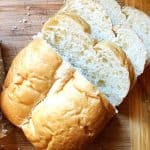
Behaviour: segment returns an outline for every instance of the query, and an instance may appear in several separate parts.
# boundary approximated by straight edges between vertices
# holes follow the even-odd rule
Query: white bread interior
[[[105,39],[109,40],[109,37],[111,40],[114,36],[112,29],[112,23],[110,18],[103,7],[94,1],[92,0],[68,0],[64,6],[58,13],[62,13],[65,12],[69,13],[73,13],[79,16],[86,21],[89,25],[91,30],[91,34],[93,38],[101,40]]]
[[[125,25],[117,25],[113,27],[113,29],[116,35],[115,39],[112,39],[113,42],[117,45],[123,49],[127,56],[131,61],[133,65],[135,72],[136,77],[137,77],[143,73],[145,67],[145,63],[147,58],[147,52],[145,46],[141,40],[135,32],[129,27]]]
[[[125,23],[130,26],[131,29],[134,30],[143,42],[145,45],[147,52],[147,66],[150,62],[150,17],[148,15],[141,11],[135,8],[130,7],[126,6],[122,8],[122,12],[125,14],[126,18],[126,19]]]
[[[121,13],[121,8],[117,2],[113,0],[112,1],[112,3],[111,3],[107,1],[100,0],[100,1],[87,0],[81,1],[83,0],[72,1],[74,0],[68,0],[66,4],[59,13],[61,13],[64,11],[69,12],[81,17],[84,21],[88,23],[91,30],[90,35],[93,39],[94,38],[99,41],[104,40],[110,41],[113,42],[122,48],[130,60],[135,70],[136,77],[142,74],[145,66],[145,62],[147,58],[146,53],[146,49],[144,44],[135,32],[129,27],[124,23],[126,22],[125,18],[126,20],[125,14]],[[112,26],[111,19],[113,15],[113,19],[117,19],[118,16],[118,20],[114,25],[116,26]],[[106,7],[108,7],[110,11],[108,12],[107,13],[107,9],[103,8],[103,4]],[[116,24],[124,24],[126,25],[115,25]],[[120,17],[125,19],[122,19],[124,20],[119,19]],[[114,7],[113,9],[111,8]]]
[[[96,2],[103,7],[106,11],[111,20],[113,25],[123,24],[126,18],[124,14],[123,14],[121,10],[121,6],[118,4],[117,0],[92,0]]]
[[[94,49],[94,43],[90,37],[89,34],[84,31],[84,27],[81,28],[81,24],[74,19],[72,15],[60,14],[51,19],[44,25],[42,30],[43,36],[48,43],[53,46],[56,52],[57,52],[61,55],[63,59],[69,62],[80,72],[92,83],[101,91],[105,94],[110,102],[114,106],[119,105],[127,94],[130,88],[130,77],[128,67],[125,66],[116,55],[112,49],[118,50],[112,44],[104,44],[105,46],[98,44]],[[126,55],[122,55],[123,51],[120,50],[122,54],[118,53],[123,57],[120,59],[126,58]],[[55,25],[54,22],[58,22]],[[74,30],[71,29],[74,28]]]

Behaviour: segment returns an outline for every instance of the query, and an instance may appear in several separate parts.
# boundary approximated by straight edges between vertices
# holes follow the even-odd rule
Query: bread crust
[[[36,107],[33,111],[29,122],[23,125],[22,128],[25,134],[34,146],[40,149],[47,149],[49,150],[54,149],[59,150],[63,149],[68,150],[74,150],[81,149],[84,145],[89,143],[103,128],[104,126],[113,115],[114,111],[113,107],[109,104],[105,98],[96,91],[93,86],[89,83],[79,74],[76,71],[68,81],[64,83],[62,90],[58,92],[51,94],[51,90],[46,99]],[[55,87],[55,82],[54,85]]]
[[[103,129],[105,125],[112,117],[115,113],[115,109],[109,102],[104,95],[99,92],[92,84],[69,64],[62,59],[53,49],[48,42],[47,36],[54,26],[57,32],[56,27],[62,20],[62,34],[72,36],[69,32],[75,31],[75,26],[78,31],[73,33],[76,37],[81,36],[78,42],[76,47],[80,50],[80,43],[84,43],[81,48],[95,50],[98,42],[96,36],[92,36],[92,26],[94,27],[93,23],[87,23],[87,19],[82,18],[74,12],[61,12],[49,20],[44,26],[42,30],[42,36],[33,41],[17,55],[12,64],[9,71],[3,87],[3,91],[1,95],[1,106],[2,110],[8,119],[15,125],[22,129],[24,133],[29,140],[36,148],[52,150],[76,150],[83,149],[83,147],[96,137],[97,134]],[[133,86],[135,81],[135,76],[134,69],[130,61],[122,50],[114,44],[109,42],[99,42],[100,47],[108,48],[117,56],[116,60],[123,66],[127,73],[127,80],[124,81],[130,80],[131,84],[126,84],[128,88]],[[111,21],[105,12],[105,10],[99,18],[108,20],[108,29],[112,28]],[[61,41],[61,37],[50,34],[55,42],[56,46]],[[116,2],[116,14],[118,11],[118,17],[122,16],[120,8]],[[104,8],[96,9],[97,3],[92,3],[95,8],[95,12],[100,12]],[[71,52],[71,47],[75,42],[71,42],[72,38],[69,42],[70,46],[69,53]],[[112,20],[115,25],[118,20]],[[72,24],[67,24],[68,19]],[[66,32],[63,29],[67,29],[71,29]],[[62,49],[66,50],[64,45]],[[113,17],[114,14],[109,15]],[[91,15],[93,10],[91,9]],[[111,70],[109,74],[112,74]],[[103,21],[99,24],[103,23]]]
[[[89,24],[86,22],[81,18],[73,13],[70,13],[64,12],[60,14],[58,14],[49,19],[44,25],[42,29],[42,31],[43,33],[49,30],[49,26],[57,26],[59,24],[59,20],[61,20],[66,17],[68,17],[73,20],[77,23],[78,23],[78,25],[82,28],[85,33],[89,33],[90,35],[91,31]]]
[[[45,149],[56,149],[75,150],[80,149],[87,143],[94,139],[94,138],[102,129],[115,113],[114,107],[107,101],[105,97],[96,90],[94,86],[68,64],[59,57],[43,39],[36,39],[20,52],[14,60],[5,81],[3,91],[1,97],[1,106],[4,113],[11,122],[22,129],[29,140],[36,148]]]
[[[105,46],[103,47],[107,47],[113,51],[121,63],[122,66],[126,67],[129,72],[130,82],[130,87],[131,89],[134,85],[136,81],[136,77],[135,75],[134,68],[130,60],[126,55],[124,51],[118,46],[117,45],[112,43],[112,42],[105,41],[102,41],[98,43],[102,46],[101,47]]]
[[[32,42],[24,49],[20,52],[14,60],[11,66],[7,76],[4,84],[3,89],[1,96],[1,107],[4,113],[10,121],[14,124],[18,126],[25,121],[28,116],[31,112],[32,111],[32,107],[41,101],[46,95],[52,85],[54,81],[54,76],[57,69],[61,64],[62,60],[60,58],[55,52],[51,50],[50,46],[43,40],[38,39]],[[54,63],[49,63],[49,61],[51,61]]]

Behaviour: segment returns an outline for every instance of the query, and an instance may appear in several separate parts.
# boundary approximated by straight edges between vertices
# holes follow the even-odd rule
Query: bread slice
[[[146,59],[146,53],[147,55],[146,49],[143,43],[136,33],[129,27],[125,25],[118,25],[113,27],[113,30],[116,35],[115,39],[112,39],[112,41],[123,49],[127,56],[131,61],[134,67],[135,71],[135,73],[136,77],[137,77],[143,73],[145,65]]]
[[[93,38],[101,40],[105,39],[109,37],[110,37],[110,39],[114,37],[114,35],[112,31],[112,24],[110,19],[106,12],[101,5],[92,0],[68,0],[65,5],[58,13],[69,12],[73,13],[79,16],[86,21],[89,25],[91,30],[91,34]]]
[[[147,50],[147,64],[149,64],[150,62],[150,17],[143,12],[135,8],[129,7],[124,7],[123,6],[122,11],[125,15],[126,17],[126,23],[130,26],[132,30],[134,30],[143,42],[144,43]]]
[[[78,51],[80,53],[81,50],[84,49],[92,49],[93,44],[93,40],[89,37],[90,32],[90,28],[82,19],[78,17],[73,14],[60,14],[56,16],[55,15],[52,19],[51,17],[44,26],[42,30],[43,36],[44,34],[44,40],[45,38],[48,42],[50,44],[59,50],[59,52],[61,55],[65,55],[64,51],[69,52],[70,52],[70,57],[78,57],[74,52]],[[67,62],[68,61],[69,61],[67,57],[64,56]]]
[[[116,0],[92,0],[96,2],[103,7],[106,11],[111,20],[113,25],[116,25],[124,23],[126,18],[125,16],[121,11],[121,7]]]
[[[130,86],[130,82],[129,69],[122,63],[122,59],[127,61],[126,55],[124,55],[115,46],[110,46],[114,44],[105,44],[99,48],[99,44],[94,48],[95,43],[93,43],[88,34],[81,27],[81,23],[80,26],[78,21],[77,23],[74,17],[73,19],[71,15],[60,14],[50,19],[44,26],[42,31],[44,35],[45,40],[51,45],[52,45],[56,52],[60,54],[64,60],[69,62],[92,83],[101,91],[106,95],[110,102],[112,104],[115,106],[120,104],[125,96],[126,96],[129,90]],[[53,39],[61,39],[59,41]],[[54,25],[54,22],[58,23]],[[118,53],[118,55],[115,54]],[[118,57],[119,54],[119,59]]]
[[[113,27],[115,32],[115,28],[117,30],[116,33],[114,32],[113,32],[113,28],[110,20],[106,13],[100,5],[94,1],[92,0],[76,0],[78,1],[69,0],[59,13],[66,12],[68,12],[66,11],[73,13],[78,16],[81,16],[84,21],[88,23],[90,28],[91,28],[91,32],[92,38],[94,38],[99,41],[103,39],[106,40],[108,40],[112,42],[116,42],[116,44],[120,46],[126,53],[127,55],[131,60],[135,68],[136,76],[138,76],[142,73],[143,73],[145,62],[145,53],[146,49],[143,44],[141,40],[138,37],[135,32],[134,32],[128,27],[122,25],[117,27]],[[117,8],[121,11],[120,7],[114,6]],[[113,5],[118,5],[115,1],[115,4]],[[135,43],[133,43],[133,38],[135,41]],[[103,21],[105,17],[106,18],[105,21]],[[134,60],[134,58],[137,58],[137,60]],[[114,36],[117,34],[117,37]],[[103,25],[103,23],[105,24],[107,25]],[[118,31],[120,32],[117,33],[117,31]],[[119,24],[119,19],[118,22]],[[135,46],[138,45],[137,47]]]
[[[21,128],[30,142],[38,149],[48,149],[55,150],[53,149],[62,150],[79,149],[86,145],[103,129],[104,125],[108,122],[115,112],[113,107],[100,92],[96,90],[94,86],[88,81],[69,64],[62,60],[48,44],[42,39],[36,39],[30,43],[27,47],[20,52],[14,60],[7,76],[1,98],[1,107],[6,116],[12,123]]]
[[[114,44],[109,42],[103,41],[98,43],[94,46],[94,50],[96,51],[98,59],[98,63],[94,61],[93,66],[95,65],[94,69],[95,69],[93,75],[94,74],[93,78],[90,79],[91,81],[94,80],[94,85],[96,85],[97,89],[106,95],[107,97],[110,101],[113,106],[118,106],[127,95],[127,94],[131,85],[131,88],[134,83],[135,79],[134,72],[134,70],[130,61],[131,60],[128,60],[124,52],[118,47]],[[89,75],[91,71],[89,66]],[[96,63],[100,64],[96,66]],[[87,65],[89,65],[88,62]]]

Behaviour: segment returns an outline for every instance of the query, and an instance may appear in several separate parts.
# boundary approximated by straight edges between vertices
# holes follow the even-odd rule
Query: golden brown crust
[[[127,68],[129,72],[130,82],[130,88],[132,88],[135,83],[136,79],[135,72],[134,73],[134,68],[130,60],[129,58],[128,60],[128,58],[123,50],[115,44],[112,43],[107,41],[101,41],[100,44],[102,46],[107,47],[112,50],[120,61],[122,65],[123,66]]]
[[[59,24],[59,20],[62,20],[62,18],[68,17],[73,20],[81,26],[82,29],[83,27],[83,31],[86,33],[89,33],[90,35],[91,31],[89,24],[82,19],[82,18],[78,16],[73,13],[66,13],[68,12],[64,13],[58,14],[48,20],[44,25],[42,29],[43,32],[48,31],[50,26],[57,26]]]
[[[22,126],[22,128],[27,138],[31,141],[34,146],[40,149],[47,149],[49,150],[54,149],[59,150],[63,149],[68,150],[75,150],[82,149],[83,146],[95,138],[96,135],[102,130],[104,126],[110,119],[114,114],[114,109],[107,101],[104,97],[100,95],[90,83],[79,74],[75,72],[68,82],[65,82],[62,90],[56,93],[51,94],[51,90],[46,99],[35,108],[32,114],[30,121]]]
[[[6,79],[4,84],[3,91],[1,95],[1,106],[4,113],[11,122],[16,125],[20,125],[27,118],[31,111],[33,106],[44,98],[52,85],[54,81],[54,75],[57,69],[60,65],[61,64],[61,60],[57,54],[51,50],[51,49],[48,45],[44,40],[36,40],[32,42],[27,46],[27,47],[20,52],[14,60],[12,65],[9,71]]]
[[[70,65],[66,63],[47,45],[45,41],[41,39],[37,39],[32,42],[24,49],[20,52],[14,60],[7,76],[1,98],[1,102],[2,110],[10,121],[21,128],[31,143],[36,147],[42,149],[55,149],[76,150],[81,148],[96,136],[115,113],[114,108],[105,98],[105,97],[96,90],[94,86],[81,75],[74,70]]]

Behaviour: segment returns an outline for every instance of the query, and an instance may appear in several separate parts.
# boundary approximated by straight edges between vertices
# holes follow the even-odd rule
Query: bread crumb
[[[13,26],[11,29],[12,31],[17,30],[17,26]]]
[[[28,22],[27,19],[23,18],[23,19],[18,22],[20,23],[27,23]]]
[[[117,115],[119,112],[119,111],[116,107],[115,112]]]
[[[22,23],[27,23],[27,19],[24,18],[22,21]]]
[[[30,16],[31,15],[29,11],[27,14],[27,16]]]
[[[11,132],[13,128],[9,122],[4,118],[2,113],[0,110],[0,139],[4,138],[5,137]],[[0,148],[1,150],[1,146]]]
[[[1,143],[0,148],[2,150],[4,150],[5,146],[2,144]]]
[[[26,9],[29,10],[32,8],[29,6],[27,6]]]

